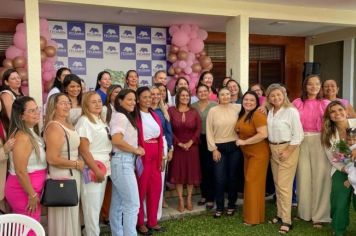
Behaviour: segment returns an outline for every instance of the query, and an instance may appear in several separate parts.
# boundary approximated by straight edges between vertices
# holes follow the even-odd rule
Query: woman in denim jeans
[[[216,211],[213,218],[219,218],[222,216],[224,209],[224,198],[225,186],[227,186],[228,198],[228,205],[226,213],[227,216],[233,216],[236,208],[235,204],[237,199],[237,191],[238,167],[242,158],[242,154],[240,148],[236,145],[237,135],[234,129],[237,120],[242,106],[239,104],[230,103],[231,95],[230,91],[226,88],[222,88],[218,94],[219,104],[211,109],[208,114],[206,122],[206,133],[208,149],[212,154],[214,162],[215,180],[215,189]]]
[[[112,199],[110,209],[110,219],[111,231],[113,236],[128,236],[137,235],[136,228],[137,218],[140,204],[139,203],[139,196],[136,177],[135,174],[135,163],[136,155],[141,156],[145,154],[143,148],[138,146],[138,135],[134,112],[136,103],[135,91],[128,89],[123,89],[116,98],[114,106],[115,110],[112,114],[112,118],[110,122],[110,128],[112,137],[113,151],[114,153],[111,162],[111,177],[113,186],[112,193]]]

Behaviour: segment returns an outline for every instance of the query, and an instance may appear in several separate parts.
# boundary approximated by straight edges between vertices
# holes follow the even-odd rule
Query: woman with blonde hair
[[[299,146],[303,139],[303,131],[298,112],[288,99],[286,89],[279,84],[271,84],[267,89],[266,93],[267,97],[266,104],[269,110],[267,118],[268,134],[269,145],[272,153],[271,161],[271,165],[276,192],[277,206],[277,216],[270,221],[271,224],[282,223],[282,224],[279,230],[280,233],[287,233],[292,228],[291,214],[291,210],[293,181],[298,163],[299,153]]]
[[[104,196],[107,179],[107,177],[110,173],[110,154],[112,149],[111,138],[107,124],[101,118],[102,106],[103,108],[101,97],[96,91],[91,91],[84,94],[82,100],[82,115],[79,119],[75,127],[80,137],[79,153],[85,163],[87,169],[95,175],[95,179],[87,182],[82,182],[81,189],[81,200],[83,211],[86,235],[91,235],[95,236],[100,234],[99,219],[100,211]],[[104,165],[107,173],[101,169],[99,164]]]
[[[81,176],[81,172],[84,167],[84,162],[78,158],[78,148],[80,144],[80,137],[69,120],[69,116],[71,107],[71,101],[67,94],[59,93],[58,94],[52,95],[48,104],[46,114],[46,124],[44,132],[44,138],[46,145],[46,158],[49,165],[49,176],[53,179],[61,179],[66,178],[75,179],[76,181],[78,197],[80,196]],[[52,236],[73,235],[80,235],[79,210],[79,205],[72,207],[48,207],[48,234]],[[67,160],[69,156],[71,160]]]
[[[32,97],[25,96],[15,100],[12,107],[11,120],[9,131],[9,136],[14,137],[16,141],[10,154],[10,158],[9,175],[6,182],[5,191],[5,195],[13,213],[23,214],[31,217],[40,222],[41,211],[40,200],[46,177],[46,169],[47,165],[45,160],[44,141],[39,137],[38,124],[40,120],[40,110]]]

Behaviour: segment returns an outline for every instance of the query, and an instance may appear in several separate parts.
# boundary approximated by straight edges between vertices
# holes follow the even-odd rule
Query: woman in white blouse
[[[114,153],[111,162],[111,177],[113,186],[112,191],[112,197],[110,209],[110,220],[111,232],[113,236],[125,235],[126,236],[133,236],[137,235],[136,228],[140,204],[137,181],[135,174],[135,164],[136,156],[141,156],[145,155],[144,149],[138,145],[138,132],[135,117],[135,112],[136,98],[135,91],[131,89],[122,89],[116,98],[114,107],[115,107],[110,123],[110,130],[112,137],[113,151]]]
[[[303,131],[298,112],[289,101],[285,88],[279,84],[271,84],[266,91],[267,97],[267,106],[269,107],[269,111],[267,119],[269,145],[272,153],[271,166],[276,190],[277,204],[277,216],[270,221],[271,224],[282,223],[282,224],[279,230],[280,233],[286,233],[290,230],[292,225],[291,216],[292,190],[293,182],[298,162],[299,150],[299,146],[303,139]]]
[[[95,91],[91,91],[84,94],[82,101],[82,115],[79,119],[75,127],[80,137],[79,153],[85,162],[86,166],[95,174],[95,180],[88,182],[82,182],[81,187],[81,199],[83,211],[86,235],[89,236],[95,236],[100,234],[99,219],[100,211],[104,196],[107,178],[110,173],[110,154],[112,149],[111,138],[107,124],[101,119],[102,105],[101,97]],[[97,164],[98,161],[102,163],[106,168],[106,174],[101,170]]]

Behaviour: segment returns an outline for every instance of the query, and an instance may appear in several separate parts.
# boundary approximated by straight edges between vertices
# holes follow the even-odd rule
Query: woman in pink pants
[[[137,157],[136,166],[136,171],[138,183],[140,202],[140,208],[139,210],[137,228],[138,226],[138,232],[144,235],[150,235],[151,231],[162,232],[166,230],[157,224],[157,215],[162,185],[161,170],[163,151],[163,132],[160,120],[159,118],[150,107],[152,102],[151,92],[148,87],[141,87],[136,90],[137,96],[137,111],[138,139],[138,144],[143,147],[145,151],[145,156]],[[146,200],[147,220],[147,227],[144,223],[144,210],[143,201]]]

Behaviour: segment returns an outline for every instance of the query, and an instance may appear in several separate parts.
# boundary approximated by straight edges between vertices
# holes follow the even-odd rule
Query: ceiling
[[[354,0],[229,0],[231,1],[242,2],[256,3],[273,4],[284,5],[295,6],[308,7],[325,8],[329,9],[350,10],[356,10],[356,1]]]
[[[40,4],[40,16],[52,20],[73,20],[89,22],[114,23],[126,25],[168,26],[172,24],[190,23],[194,23],[209,31],[221,32],[225,32],[225,25],[229,17],[225,16],[216,16],[196,14],[186,14],[170,12],[163,12],[147,10],[137,10],[108,7],[102,7],[86,5],[67,5],[43,4]],[[348,27],[341,25],[330,25],[325,23],[303,22],[290,21],[279,23],[282,20],[258,19],[250,19],[250,33],[255,34],[295,36],[310,36],[321,33],[342,29]],[[334,7],[342,9],[346,9],[351,8],[356,10],[356,1],[334,0],[235,0],[230,1],[244,1],[249,2],[294,5],[322,7],[327,3],[328,8]],[[22,18],[24,13],[24,0],[0,0],[1,5],[6,7],[0,8],[0,18]]]

